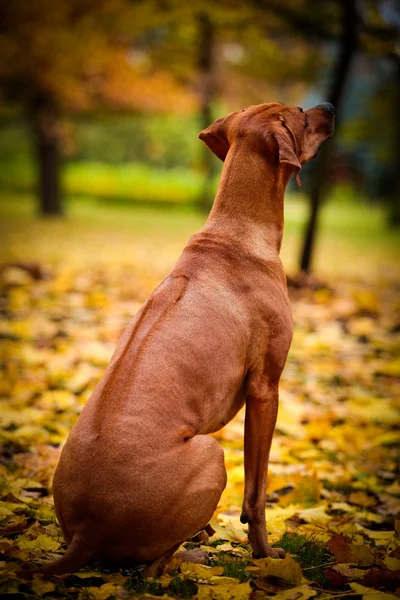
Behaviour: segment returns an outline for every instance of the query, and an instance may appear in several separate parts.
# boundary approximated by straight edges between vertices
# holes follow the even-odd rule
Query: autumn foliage
[[[266,505],[268,531],[271,542],[287,548],[286,559],[252,559],[246,531],[239,518],[243,492],[243,413],[216,435],[224,447],[229,481],[212,523],[215,533],[206,548],[210,557],[209,567],[173,561],[158,580],[143,580],[139,566],[110,570],[94,564],[76,574],[46,581],[37,575],[31,583],[17,578],[17,566],[44,563],[60,555],[66,549],[55,516],[50,484],[62,444],[109,361],[117,339],[157,281],[168,271],[177,249],[159,253],[159,245],[142,249],[132,241],[128,259],[92,261],[90,245],[81,247],[77,255],[33,265],[28,262],[7,262],[1,269],[3,366],[1,385],[0,421],[1,425],[0,591],[17,597],[128,598],[142,594],[221,599],[273,598],[290,600],[333,597],[396,598],[400,573],[398,447],[399,344],[398,303],[392,292],[392,280],[378,286],[347,279],[326,286],[312,280],[306,289],[293,280],[290,290],[294,311],[295,335],[280,391],[280,412],[272,450]],[[185,546],[202,545],[194,539]]]

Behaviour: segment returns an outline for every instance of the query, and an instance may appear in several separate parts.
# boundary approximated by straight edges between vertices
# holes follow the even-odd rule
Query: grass
[[[249,564],[248,561],[242,558],[238,558],[232,557],[229,553],[220,552],[215,560],[212,561],[211,566],[223,566],[224,570],[221,576],[227,577],[236,578],[242,583],[248,581],[251,577],[250,573],[246,572],[246,568]]]
[[[183,599],[192,598],[197,592],[197,586],[194,581],[188,579],[186,580],[181,579],[176,573],[167,587],[163,587],[156,579],[146,579],[141,575],[130,577],[125,586],[129,591],[141,597],[145,594],[148,594],[154,596],[163,596],[166,594],[171,597]]]
[[[195,203],[202,185],[203,177],[199,171],[182,168],[164,169],[152,167],[145,164],[133,163],[124,163],[116,165],[88,161],[75,163],[66,163],[62,171],[62,184],[66,194],[73,196],[93,196],[99,198],[127,203],[136,202],[144,203],[149,202],[171,205],[184,205]],[[34,166],[29,162],[16,160],[9,163],[1,162],[0,167],[0,187],[19,193],[31,192],[35,185],[35,177]]]
[[[4,194],[0,195],[0,252],[4,261],[29,260],[47,263],[70,261],[74,263],[93,264],[115,262],[126,265],[136,265],[145,270],[149,260],[159,266],[159,279],[173,266],[188,238],[202,226],[206,217],[193,207],[128,206],[100,202],[94,198],[68,197],[67,202],[67,218],[36,219],[33,194]],[[399,272],[400,237],[397,232],[387,228],[384,213],[379,207],[348,200],[346,192],[337,191],[335,197],[322,208],[315,256],[315,272],[322,277],[347,276],[358,279],[365,276],[372,281],[383,278],[397,279]],[[293,274],[297,269],[302,234],[307,215],[307,205],[304,197],[288,193],[286,198],[284,239],[281,255],[287,271]]]
[[[153,202],[177,205],[185,205],[195,202],[202,182],[202,177],[200,173],[186,169],[171,169],[167,170],[155,169],[146,165],[136,164],[107,165],[98,163],[72,163],[66,167],[64,180],[66,193],[71,195],[96,196],[100,198],[124,200],[128,202]]]
[[[290,553],[299,564],[306,578],[316,583],[322,587],[329,586],[329,581],[324,574],[324,570],[328,568],[329,564],[335,561],[333,555],[329,552],[324,544],[315,541],[302,535],[285,533],[282,538],[276,546],[282,547],[286,552]]]

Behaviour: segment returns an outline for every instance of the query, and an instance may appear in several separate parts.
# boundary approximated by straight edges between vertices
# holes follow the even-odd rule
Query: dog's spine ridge
[[[60,575],[67,573],[72,573],[76,572],[83,567],[92,559],[98,548],[98,544],[89,538],[77,535],[75,535],[63,556],[53,562],[43,566],[31,569],[23,569],[18,572],[18,576],[29,579],[36,574],[41,574],[45,576]]]

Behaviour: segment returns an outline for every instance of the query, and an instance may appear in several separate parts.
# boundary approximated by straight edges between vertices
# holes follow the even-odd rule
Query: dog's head
[[[290,165],[296,173],[296,180],[299,184],[298,173],[302,165],[315,157],[322,143],[333,135],[335,108],[329,103],[323,103],[304,111],[298,107],[288,107],[278,103],[268,103],[252,106],[239,112],[230,113],[227,117],[218,119],[211,125],[199,134],[199,138],[205,142],[218,158],[224,161],[230,148],[240,140],[245,140],[253,150],[278,161],[282,164]]]

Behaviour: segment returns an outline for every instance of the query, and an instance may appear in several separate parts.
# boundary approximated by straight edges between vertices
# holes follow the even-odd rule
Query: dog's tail
[[[55,561],[46,565],[40,567],[29,569],[22,569],[17,572],[17,575],[22,578],[29,579],[36,574],[41,574],[45,576],[60,575],[67,573],[74,573],[84,566],[93,558],[99,547],[99,542],[92,537],[76,533],[73,537],[71,543],[68,547],[64,555]]]

